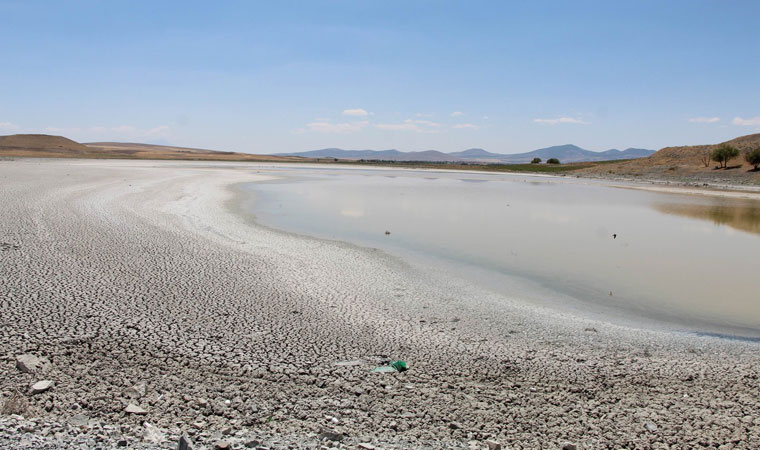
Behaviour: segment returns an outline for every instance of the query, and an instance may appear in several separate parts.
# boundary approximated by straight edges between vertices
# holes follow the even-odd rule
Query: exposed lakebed
[[[503,174],[483,174],[396,170],[325,169],[301,167],[268,169],[279,179],[245,185],[252,196],[248,206],[260,223],[283,230],[375,248],[421,263],[516,297],[593,314],[632,319],[656,319],[693,330],[734,334],[749,337],[760,337],[760,303],[756,285],[760,250],[760,201],[712,196],[700,196],[624,189],[586,180]]]

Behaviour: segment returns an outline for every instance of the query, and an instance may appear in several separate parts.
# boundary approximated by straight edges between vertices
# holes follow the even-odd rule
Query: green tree
[[[537,157],[532,159],[531,164],[537,164],[542,162],[541,158],[537,158]]]
[[[547,160],[547,164],[560,164],[560,161],[556,158],[551,158]]]
[[[740,155],[740,153],[738,149],[730,145],[724,144],[714,149],[711,155],[712,160],[718,162],[721,168],[727,168],[727,165],[730,160]]]
[[[757,171],[760,164],[760,145],[759,145],[745,153],[744,157],[747,162],[753,166],[755,171]]]

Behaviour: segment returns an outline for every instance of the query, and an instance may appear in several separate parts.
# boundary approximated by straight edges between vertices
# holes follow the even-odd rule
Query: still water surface
[[[520,279],[588,306],[691,325],[691,329],[731,331],[744,336],[760,336],[760,201],[656,192],[610,187],[594,182],[533,176],[388,170],[282,168],[274,171],[282,178],[274,182],[252,183],[246,187],[253,195],[252,210],[261,223],[294,232],[381,248],[401,256],[418,255],[446,262],[459,276],[478,273],[477,281],[514,295],[516,288],[509,280]]]

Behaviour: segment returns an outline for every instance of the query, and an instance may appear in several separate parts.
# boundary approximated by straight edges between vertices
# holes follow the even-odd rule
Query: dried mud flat
[[[256,165],[163,162],[20,160],[0,162],[0,403],[0,448],[176,448],[183,432],[197,448],[698,448],[760,448],[759,344],[668,332],[631,329],[540,309],[403,262],[375,250],[291,235],[261,227],[237,210],[234,183],[264,178]],[[402,373],[369,373],[372,368],[390,359],[406,359],[411,369]]]

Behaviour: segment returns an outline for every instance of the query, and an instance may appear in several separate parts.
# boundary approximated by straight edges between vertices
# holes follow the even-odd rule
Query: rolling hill
[[[719,145],[728,144],[736,147],[742,152],[760,145],[760,134],[753,134],[735,138],[721,143],[690,146],[666,147],[658,151],[649,157],[607,164],[580,170],[578,174],[597,175],[611,175],[665,179],[680,178],[706,182],[734,182],[739,181],[751,183],[760,183],[760,172],[750,172],[751,166],[740,156],[730,161],[728,170],[716,170],[717,163],[710,162],[706,167],[702,159]]]
[[[310,158],[333,158],[355,160],[410,161],[439,162],[505,163],[510,164],[526,163],[537,157],[543,159],[556,158],[564,163],[614,160],[640,158],[650,156],[655,151],[642,149],[628,149],[623,151],[614,149],[601,152],[595,152],[583,149],[577,146],[568,144],[539,149],[530,152],[515,154],[502,154],[489,152],[483,149],[475,148],[457,152],[445,153],[433,150],[414,152],[402,152],[394,149],[388,150],[344,150],[336,148],[330,148],[303,152],[278,154],[277,156],[296,156]]]
[[[270,161],[274,162],[299,161],[304,159],[295,157],[282,157],[210,150],[145,144],[104,142],[82,144],[61,136],[37,134],[0,136],[0,157],[38,157],[116,159],[206,160],[225,161]]]

